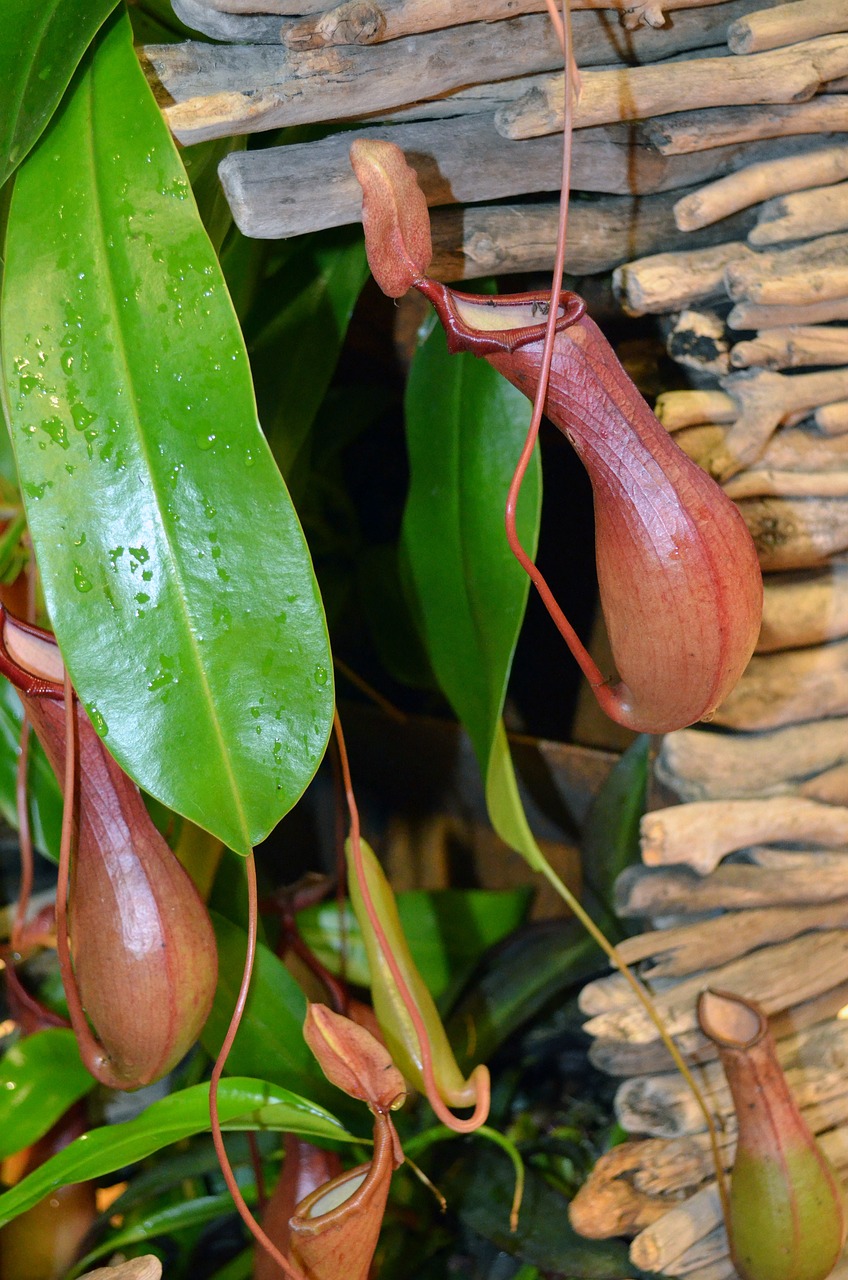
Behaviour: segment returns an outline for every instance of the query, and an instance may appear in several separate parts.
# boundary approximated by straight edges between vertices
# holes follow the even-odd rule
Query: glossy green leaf
[[[92,1130],[70,1144],[0,1197],[0,1227],[62,1185],[102,1177],[146,1157],[168,1145],[209,1129],[209,1086],[202,1084],[180,1091],[152,1104],[133,1120]],[[221,1082],[219,1093],[219,1112],[224,1129],[247,1130],[269,1129],[297,1133],[317,1141],[356,1141],[333,1115],[305,1099],[275,1085],[259,1080],[229,1077]]]
[[[0,42],[0,186],[23,159],[45,129],[88,46],[104,21],[116,6],[118,0],[37,0],[5,0],[3,8],[3,36]]]
[[[553,920],[535,923],[517,932],[490,953],[472,985],[453,1008],[446,1025],[450,1039],[461,1062],[469,1044],[473,1050],[467,1061],[487,1060],[517,1029],[570,987],[585,980],[604,963],[600,950],[576,922]]]
[[[484,362],[469,355],[449,356],[443,334],[435,329],[415,356],[409,378],[405,411],[412,483],[404,518],[402,552],[406,557],[425,644],[439,684],[468,731],[483,772],[490,817],[497,832],[537,866],[541,857],[526,823],[501,718],[510,666],[527,599],[529,580],[508,548],[504,527],[505,498],[526,434],[531,409],[526,398]],[[525,478],[516,518],[521,542],[531,556],[535,552],[541,511],[541,472],[537,448]]]
[[[641,734],[624,752],[596,797],[587,816],[582,836],[584,887],[583,905],[611,941],[620,941],[627,933],[627,925],[616,916],[614,905],[614,890],[617,877],[627,866],[640,862],[640,820],[645,811],[649,769],[651,738]]]
[[[62,814],[62,797],[58,782],[35,735],[31,733],[29,745],[28,788],[31,832],[34,845],[39,851],[53,859],[58,860]],[[17,829],[16,785],[23,709],[18,695],[5,678],[0,678],[0,812],[9,825]]]
[[[280,475],[258,426],[247,357],[219,265],[199,218],[179,159],[132,50],[128,21],[123,17],[107,24],[51,129],[18,173],[8,225],[2,309],[4,370],[19,472],[51,619],[80,696],[116,758],[145,790],[242,852],[264,837],[298,798],[324,752],[332,716],[332,670],[322,608],[303,535]]]
[[[516,1232],[510,1232],[509,1213],[513,1189],[512,1172],[504,1160],[487,1151],[475,1151],[473,1158],[467,1158],[455,1168],[448,1184],[442,1187],[452,1206],[466,1225],[507,1253],[523,1262],[571,1280],[637,1280],[648,1275],[629,1261],[628,1245],[620,1240],[588,1240],[578,1235],[568,1223],[568,1202],[531,1168],[527,1169],[527,1179]]]
[[[301,1034],[307,1006],[305,995],[285,966],[271,950],[259,943],[249,997],[243,1020],[227,1061],[227,1070],[232,1075],[266,1075],[286,1088],[327,1101],[343,1110],[347,1107],[345,1097],[328,1083]],[[233,1012],[242,976],[247,934],[236,925],[212,912],[219,958],[219,978],[212,1009],[201,1036],[203,1046],[211,1056],[217,1057]]]
[[[134,1220],[131,1225],[111,1234],[103,1243],[88,1253],[68,1274],[66,1280],[73,1280],[91,1267],[98,1259],[112,1254],[126,1246],[144,1242],[179,1231],[213,1222],[236,1212],[232,1198],[228,1191],[220,1194],[201,1196],[151,1211]],[[255,1195],[244,1192],[247,1203],[255,1203]]]
[[[332,376],[354,306],[368,275],[363,236],[357,227],[302,238],[277,271],[266,281],[257,305],[244,323],[262,425],[283,473],[288,476],[312,424]]]
[[[71,1106],[95,1087],[95,1082],[82,1063],[74,1034],[71,1030],[56,1028],[37,1032],[20,1040],[5,1052],[0,1063],[0,1160],[38,1141]]]
[[[424,891],[417,890],[398,893],[396,900],[401,921],[415,964],[432,995],[437,998],[469,971],[487,949],[511,933],[525,918],[532,893],[529,888],[511,891],[463,890]],[[334,973],[344,972],[349,981],[358,985],[368,985],[370,981],[367,958],[359,924],[350,907],[341,918],[336,903],[325,902],[298,913],[298,926],[303,939],[320,961]]]

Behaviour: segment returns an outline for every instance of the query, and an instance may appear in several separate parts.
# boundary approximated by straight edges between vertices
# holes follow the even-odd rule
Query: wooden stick
[[[802,326],[789,326],[779,329],[760,332],[755,339],[736,343],[730,351],[730,363],[734,368],[759,367],[774,369],[797,368],[813,365],[835,365],[848,364],[848,327]]]
[[[778,328],[798,325],[807,326],[833,321],[848,320],[848,297],[841,299],[821,302],[803,306],[764,306],[746,303],[737,304],[727,316],[728,328],[739,330],[758,330]]]
[[[561,139],[550,137],[519,143],[504,142],[484,115],[347,131],[313,143],[232,153],[219,166],[221,181],[239,228],[247,235],[260,238],[278,238],[358,221],[361,216],[361,192],[348,161],[352,140],[364,136],[395,141],[408,155],[431,206],[498,199],[537,191],[558,190],[561,173]],[[687,156],[661,157],[651,150],[630,147],[625,130],[584,131],[574,138],[572,175],[575,188],[624,195],[659,193],[726,171],[743,161],[748,148],[720,148]],[[756,145],[767,148],[786,146],[782,139]]]
[[[787,105],[758,105],[723,107],[679,112],[646,120],[641,126],[641,133],[647,142],[663,154],[677,154],[709,147],[789,135],[816,134],[845,131],[848,127],[848,95],[829,95],[814,98],[806,102]]]
[[[848,641],[840,640],[822,646],[754,656],[737,685],[716,712],[714,722],[724,727],[751,730],[764,730],[832,715],[841,716],[848,714]]]
[[[790,472],[802,483],[823,473],[842,472],[848,465],[848,439],[843,435],[825,436],[815,429],[785,427],[772,436],[757,462],[728,482],[726,488],[728,492],[734,492],[735,486],[747,484],[750,476],[752,491],[758,492],[758,477],[764,477],[764,488],[767,488],[774,476],[782,472]],[[684,427],[676,432],[676,441],[685,453],[705,469],[709,469],[710,459],[725,451],[727,428],[717,423]]]
[[[831,435],[840,435],[848,433],[848,399],[828,404],[817,409],[814,416],[816,424],[821,431]]]
[[[704,248],[659,253],[630,262],[613,272],[613,288],[623,307],[631,315],[654,314],[685,309],[694,303],[724,295],[725,272],[731,264],[758,257],[747,245],[738,241],[731,241]]]
[[[713,427],[718,424],[735,422],[738,412],[738,403],[726,392],[715,389],[699,389],[695,390],[676,390],[661,393],[656,400],[654,410],[659,421],[671,432],[681,431],[687,428],[704,424]],[[722,443],[726,437],[726,432],[721,432]]]
[[[559,203],[552,201],[544,203],[457,206],[434,210],[430,218],[434,254],[429,273],[437,280],[452,281],[492,274],[549,270],[554,256]],[[676,229],[671,211],[676,195],[662,192],[639,197],[608,195],[587,200],[571,197],[566,266],[571,276],[606,272],[628,260],[634,254],[648,254],[663,246],[681,246],[689,237]],[[717,237],[714,228],[693,235]]]
[[[848,497],[848,470],[819,473],[800,473],[793,471],[784,471],[758,466],[731,478],[724,486],[726,494],[735,500],[743,498],[764,495],[789,496]],[[844,431],[848,432],[848,414],[846,414]],[[755,727],[740,724],[740,728]],[[848,410],[848,402],[842,403]]]
[[[680,230],[691,230],[708,225],[742,209],[782,194],[838,182],[848,176],[848,145],[829,145],[812,150],[800,151],[794,156],[752,165],[682,198],[675,207],[675,219]]]
[[[822,235],[793,248],[760,253],[757,261],[749,259],[729,263],[724,274],[728,294],[733,300],[769,305],[804,305],[821,300],[848,296],[848,233]],[[848,169],[848,147],[845,148],[845,162]]]
[[[700,372],[723,376],[730,372],[729,345],[723,320],[717,313],[694,310],[684,310],[673,317],[666,335],[666,348],[671,358],[685,367],[693,368]]]
[[[732,52],[739,54],[749,54],[791,44],[831,33],[848,31],[848,0],[795,0],[770,10],[758,12],[737,20],[732,24],[728,33],[728,44]]]
[[[580,128],[626,119],[638,119],[712,107],[770,103],[790,103],[812,98],[825,81],[848,74],[848,49],[844,40],[836,34],[743,58],[706,58],[669,63],[661,67],[637,67],[583,73],[580,99],[575,112],[575,127]],[[520,139],[560,131],[563,123],[563,89],[561,77],[547,77],[535,91],[496,112],[496,127],[507,138]]]
[[[713,871],[727,854],[754,844],[789,841],[812,842],[830,848],[848,846],[848,808],[830,806],[792,796],[779,796],[758,800],[703,801],[649,812],[641,819],[640,842],[643,862],[648,866],[686,864],[703,876]]]
[[[627,868],[616,884],[616,907],[620,914],[630,917],[654,917],[672,914],[690,915],[706,911],[827,902],[835,898],[848,896],[848,869],[837,867],[822,868],[812,875],[805,869],[786,870],[780,877],[763,868],[741,864],[731,864],[718,868],[712,875],[701,877],[686,866],[658,869]]]
[[[673,1270],[675,1262],[693,1245],[722,1223],[722,1209],[717,1187],[712,1183],[684,1203],[672,1209],[662,1218],[642,1231],[632,1242],[630,1253],[631,1262],[645,1270],[664,1271]]]
[[[848,550],[848,503],[845,499],[765,497],[739,500],[738,505],[755,542],[763,572],[769,572],[816,567],[826,562],[831,556]]]
[[[570,1203],[568,1212],[571,1225],[579,1234],[592,1239],[603,1239],[618,1235],[631,1235],[656,1221],[668,1211],[667,1203],[661,1198],[634,1186],[632,1174],[643,1167],[650,1156],[647,1147],[659,1148],[661,1144],[641,1141],[624,1143],[599,1157],[587,1180]]]
[[[848,719],[834,718],[789,726],[777,730],[753,734],[719,734],[690,729],[678,731],[664,737],[655,765],[656,780],[684,801],[764,797],[798,792],[813,779],[848,763]]]
[[[767,201],[759,209],[757,225],[749,233],[748,240],[752,245],[763,246],[825,234],[848,228],[848,183],[842,182],[787,194]]]
[[[848,898],[832,902],[800,906],[755,909],[742,912],[729,912],[721,917],[649,932],[625,940],[616,947],[620,956],[630,966],[649,959],[653,962],[640,968],[640,977],[647,982],[662,977],[676,977],[720,966],[759,947],[782,941],[809,931],[848,927]]]
[[[405,11],[415,15],[423,23],[427,23],[429,4],[444,6],[439,10],[443,27],[452,20],[463,23],[487,20],[492,0],[455,0],[447,7],[442,0],[368,0],[395,24],[405,20]],[[335,12],[337,7],[325,0],[200,0],[205,8],[228,13],[254,13],[296,16],[312,13]],[[648,14],[661,8],[662,13],[723,3],[728,0],[662,0],[662,4],[637,0],[571,0],[572,10],[599,9],[619,14],[627,26],[641,10],[645,10],[645,21],[650,21]],[[523,13],[540,12],[546,8],[545,0],[507,0],[512,4],[505,16],[517,16]],[[410,26],[411,33],[423,31],[425,26]]]

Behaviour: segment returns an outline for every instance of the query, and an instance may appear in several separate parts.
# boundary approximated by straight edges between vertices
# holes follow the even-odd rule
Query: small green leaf
[[[150,1105],[135,1120],[91,1130],[54,1156],[0,1197],[0,1227],[61,1186],[101,1177],[140,1160],[170,1144],[209,1130],[209,1086],[203,1083],[171,1095]],[[297,1133],[317,1141],[356,1141],[333,1115],[305,1099],[275,1085],[259,1080],[229,1077],[221,1082],[219,1092],[219,1114],[224,1129],[247,1130],[269,1129]]]
[[[0,186],[24,158],[46,127],[87,47],[104,21],[116,6],[118,0],[38,0],[5,0],[3,11],[3,37],[0,41]]]
[[[640,820],[645,811],[651,740],[649,735],[641,735],[624,752],[596,797],[587,816],[582,837],[584,880],[584,905],[596,923],[613,942],[620,941],[627,933],[626,927],[616,914],[613,904],[615,880],[627,866],[640,862]]]
[[[55,1028],[37,1032],[22,1039],[6,1051],[0,1063],[0,1160],[22,1150],[42,1137],[71,1106],[94,1088],[96,1083],[82,1063],[74,1033],[70,1030]]]
[[[179,158],[132,49],[128,20],[108,22],[52,126],[17,175],[7,231],[2,306],[4,376],[20,478],[50,617],[76,687],[114,756],[143,789],[242,853],[265,836],[299,797],[324,753],[333,713],[332,667],[320,598],[300,524],[259,427],[246,352],[215,253],[203,228]]]
[[[54,860],[58,860],[63,805],[61,791],[55,776],[35,735],[31,733],[29,746],[28,790],[32,839],[36,848],[42,853]],[[17,829],[16,787],[23,709],[18,695],[5,678],[0,678],[0,812],[9,825]]]
[[[245,1016],[228,1058],[227,1071],[234,1075],[267,1075],[286,1088],[331,1102],[345,1110],[345,1098],[327,1082],[303,1037],[302,1030],[307,1008],[306,998],[298,984],[274,953],[260,943],[257,947],[255,966]],[[201,1036],[203,1046],[212,1057],[217,1057],[233,1012],[242,976],[247,938],[241,928],[213,912],[211,916],[215,929],[219,960],[219,978],[212,1009]]]
[[[397,894],[398,913],[415,963],[430,992],[436,999],[465,976],[488,948],[513,932],[525,918],[529,906],[532,889],[510,891],[469,890],[409,891]],[[345,911],[343,925],[336,903],[326,902],[306,909],[298,914],[298,925],[302,938],[320,961],[334,973],[344,972],[349,981],[357,985],[368,985],[370,981],[367,958],[358,922],[349,906]]]

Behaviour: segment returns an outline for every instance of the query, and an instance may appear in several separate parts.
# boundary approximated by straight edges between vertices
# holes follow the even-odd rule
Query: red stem
[[[490,1098],[487,1072],[478,1075],[478,1095],[473,1115],[461,1121],[445,1106],[437,1090],[428,1035],[423,1019],[390,946],[369,890],[362,858],[359,815],[353,791],[346,748],[337,710],[334,715],[334,726],[338,747],[344,787],[350,816],[350,841],[355,872],[371,927],[414,1028],[418,1041],[427,1098],[438,1119],[447,1127],[458,1133],[471,1133],[484,1123],[489,1112]]]
[[[30,725],[25,710],[21,727],[19,756],[16,773],[16,805],[19,835],[20,873],[18,899],[11,934],[11,952],[21,954],[23,934],[32,893],[34,873],[34,859],[29,816],[28,791],[28,777]]]
[[[249,992],[256,950],[258,927],[258,900],[255,861],[252,849],[246,859],[248,911],[247,949],[239,992],[229,1026],[211,1074],[209,1097],[211,1128],[214,1146],[224,1180],[241,1218],[257,1242],[291,1280],[305,1280],[302,1272],[283,1256],[264,1231],[245,1202],[226,1152],[218,1109],[218,1088],[225,1065],[242,1020]]]

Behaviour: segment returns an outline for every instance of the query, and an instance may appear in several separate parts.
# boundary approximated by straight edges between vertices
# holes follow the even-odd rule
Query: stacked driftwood
[[[568,268],[572,275],[610,271],[626,311],[660,317],[687,388],[661,396],[657,412],[685,449],[726,486],[752,530],[766,577],[765,615],[757,655],[711,726],[670,734],[655,767],[661,800],[643,823],[644,866],[625,873],[618,886],[620,913],[652,924],[620,949],[652,988],[669,1029],[702,1077],[704,1090],[721,1124],[723,1155],[733,1161],[734,1125],[722,1073],[695,1020],[695,997],[707,983],[756,999],[772,1017],[782,1059],[809,1120],[837,1167],[848,1173],[848,1022],[837,1015],[848,1005],[848,0],[722,0],[571,0],[582,89],[576,120]],[[553,257],[563,106],[560,48],[539,0],[272,0],[172,0],[180,18],[219,42],[147,47],[145,60],[174,133],[183,143],[295,125],[326,126],[323,137],[232,153],[221,163],[221,180],[239,226],[252,236],[283,237],[357,221],[361,200],[346,157],[354,135],[390,137],[406,150],[434,210],[435,273],[445,279],[549,268]],[[703,1121],[649,1020],[614,974],[586,988],[582,998],[597,1064],[622,1080],[617,1109],[633,1139],[604,1158],[573,1206],[576,1225],[593,1235],[630,1234],[634,1264],[694,1280],[733,1278]]]

